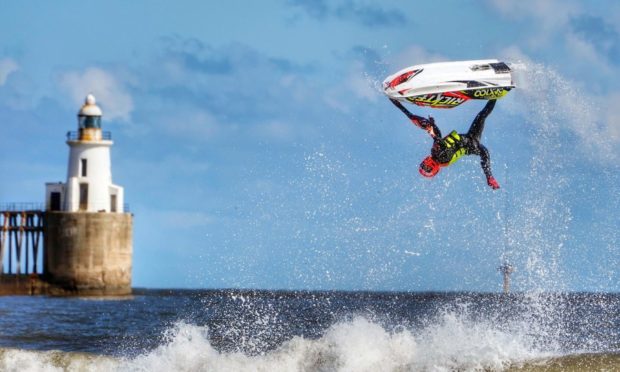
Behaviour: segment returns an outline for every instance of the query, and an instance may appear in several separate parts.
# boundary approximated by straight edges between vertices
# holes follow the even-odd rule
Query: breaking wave
[[[402,371],[502,370],[514,365],[546,355],[532,349],[527,334],[519,332],[515,333],[500,329],[492,324],[476,323],[454,313],[443,313],[435,324],[427,326],[418,332],[403,328],[389,331],[380,325],[363,317],[357,317],[333,325],[318,339],[294,337],[274,350],[256,355],[248,355],[241,352],[219,352],[212,345],[208,328],[180,322],[168,330],[161,345],[152,350],[131,358],[102,356],[88,354],[54,351],[32,351],[13,349],[0,349],[0,369],[7,371],[201,371]]]

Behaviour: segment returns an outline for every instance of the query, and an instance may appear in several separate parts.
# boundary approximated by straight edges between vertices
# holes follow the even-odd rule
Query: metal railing
[[[80,140],[80,133],[77,131],[68,131],[66,135],[66,139],[69,141],[76,141]],[[101,133],[101,140],[112,140],[112,136],[110,131],[105,131]]]
[[[39,211],[45,211],[45,203],[29,202],[15,202],[13,203],[0,203],[0,212],[6,212]],[[129,203],[123,203],[123,209],[125,213],[129,213],[131,211]]]
[[[0,203],[0,211],[16,212],[17,211],[40,211],[44,210],[44,203],[28,202],[16,202],[14,203]]]

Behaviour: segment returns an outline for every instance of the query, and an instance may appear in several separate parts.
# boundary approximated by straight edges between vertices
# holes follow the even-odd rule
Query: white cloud
[[[285,123],[280,121],[275,120],[270,122],[258,125],[254,128],[254,132],[259,136],[263,138],[268,139],[280,141],[289,141],[293,139],[295,133],[291,125]]]
[[[171,136],[199,142],[210,139],[217,135],[221,131],[221,126],[215,116],[206,110],[194,108],[190,106],[173,107],[167,106],[170,110],[166,112],[159,112],[155,118],[156,122],[150,123],[158,127],[161,131],[166,133]]]
[[[528,34],[529,38],[528,42],[532,48],[540,48],[552,41],[553,37],[559,33],[563,36],[567,31],[567,25],[571,18],[578,14],[582,13],[581,5],[576,1],[572,0],[518,1],[488,0],[489,5],[502,15],[508,18],[517,19],[530,19],[532,22],[532,27]]]
[[[352,109],[349,105],[349,103],[342,94],[340,90],[335,88],[331,88],[326,91],[322,94],[322,102],[330,108],[346,114],[352,113]]]
[[[322,95],[322,102],[332,109],[348,114],[353,111],[351,105],[352,97],[366,100],[371,102],[375,102],[383,96],[381,86],[382,82],[365,71],[364,66],[360,61],[355,61],[351,67],[348,75],[341,81],[337,84],[334,84],[325,91]]]
[[[591,69],[600,69],[603,73],[608,74],[613,73],[613,69],[610,65],[605,56],[601,55],[596,49],[594,45],[584,40],[571,32],[565,35],[565,44],[567,49],[575,58],[572,62],[587,66]]]
[[[132,96],[128,93],[126,87],[111,73],[96,67],[91,67],[82,72],[75,71],[63,73],[60,77],[59,82],[62,87],[66,89],[75,103],[81,105],[85,97],[89,93],[93,93],[97,99],[98,104],[102,109],[105,118],[113,120],[118,119],[127,122],[131,122],[131,114],[134,108]]]
[[[19,69],[19,65],[13,60],[9,58],[4,58],[6,59],[0,59],[0,86],[4,85],[5,84],[8,77],[8,76]]]
[[[379,97],[382,97],[381,86],[381,81],[375,81],[369,74],[365,72],[362,63],[356,61],[345,83],[354,96],[360,98],[373,102],[376,102]]]
[[[488,3],[502,15],[512,18],[534,18],[545,22],[544,26],[553,28],[566,23],[573,14],[580,12],[580,8],[577,2],[569,0],[522,1],[488,0]]]
[[[616,92],[611,94],[606,98],[606,102],[605,106],[607,110],[605,117],[605,124],[602,136],[616,143],[620,143],[620,105],[618,104],[620,101],[620,92]]]
[[[527,55],[518,47],[514,45],[501,50],[499,54],[503,60],[508,61],[519,61],[525,63],[530,63],[532,62],[531,58]]]
[[[412,45],[407,48],[389,60],[390,64],[396,68],[389,73],[393,73],[399,70],[414,65],[421,64],[444,61],[448,60],[448,58],[440,54],[431,52],[420,46],[416,45]]]
[[[305,104],[307,100],[313,98],[309,95],[309,91],[308,87],[310,83],[307,80],[300,76],[295,74],[286,74],[281,77],[279,81],[279,86],[283,92],[285,92],[289,99],[297,103]]]

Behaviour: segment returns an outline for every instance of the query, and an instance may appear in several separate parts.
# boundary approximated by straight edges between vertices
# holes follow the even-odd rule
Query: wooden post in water
[[[9,219],[10,219],[9,226],[9,234],[8,261],[8,274],[12,274],[12,263],[13,259],[12,257],[13,247],[13,243],[15,240],[15,236],[14,232],[15,232],[12,227],[13,226],[15,225],[15,216],[12,214],[10,214]]]
[[[43,225],[43,217],[41,212],[37,216],[37,221],[36,226],[33,222],[33,266],[32,273],[37,273],[38,269],[37,265],[39,248],[40,237],[42,233]]]
[[[3,272],[4,256],[6,241],[8,226],[8,214],[6,213],[2,213],[0,214],[2,222],[0,229],[0,276]]]
[[[22,248],[24,237],[25,212],[22,211],[19,215],[19,224],[18,231],[16,231],[17,242],[16,245],[16,274],[19,275],[21,274],[21,268]],[[17,219],[18,214],[15,218]]]
[[[25,253],[25,273],[28,274],[29,272],[28,267],[29,269],[29,255],[30,239],[32,232],[30,229],[30,223],[32,219],[32,214],[25,215],[25,211],[23,215],[22,215],[25,220],[25,248],[26,246]]]

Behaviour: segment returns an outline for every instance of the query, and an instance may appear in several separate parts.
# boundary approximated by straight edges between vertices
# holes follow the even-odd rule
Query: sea
[[[620,294],[590,293],[536,293],[386,292],[208,290],[168,290],[136,289],[132,296],[115,298],[18,296],[0,297],[0,371],[399,371],[620,371]]]

